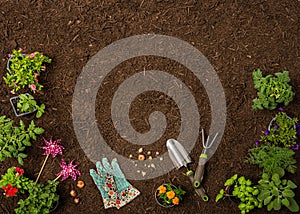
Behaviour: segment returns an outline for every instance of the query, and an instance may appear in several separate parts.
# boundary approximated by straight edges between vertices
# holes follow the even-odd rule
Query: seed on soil
[[[143,152],[143,148],[139,148],[138,153],[142,153]]]
[[[81,187],[82,189],[85,185],[84,181],[80,180],[78,180],[77,185],[77,187],[81,189]]]
[[[142,171],[142,176],[144,177],[146,174],[146,172]]]
[[[159,152],[154,153],[156,154],[157,157],[159,154]]]
[[[156,168],[154,164],[152,163],[150,166],[155,169]]]
[[[148,150],[147,155],[151,155],[151,151],[149,151]]]
[[[77,204],[79,203],[79,198],[74,198],[74,203]]]
[[[152,156],[149,156],[148,159],[151,160],[153,159]]]
[[[140,173],[140,170],[137,170],[137,173]]]
[[[163,159],[163,157],[160,157],[160,161],[164,160]]]
[[[129,158],[132,158],[134,156],[131,154],[130,153]]]
[[[138,160],[142,161],[145,160],[145,156],[141,154],[139,155],[138,156]]]
[[[75,190],[72,190],[71,189],[70,194],[72,197],[76,197],[76,195],[77,195]]]

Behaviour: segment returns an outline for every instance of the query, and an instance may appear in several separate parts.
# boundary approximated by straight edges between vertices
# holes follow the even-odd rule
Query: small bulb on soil
[[[160,155],[159,154],[159,152],[156,152],[156,156]]]
[[[148,150],[147,155],[151,155],[151,151],[149,151]]]
[[[145,156],[141,154],[139,155],[138,156],[138,160],[142,161],[145,160]]]
[[[142,153],[143,152],[143,148],[140,148],[138,151],[138,153]]]
[[[77,182],[77,187],[81,189],[81,187],[82,189],[85,185],[84,181],[80,180]]]
[[[76,197],[76,195],[77,195],[75,190],[72,190],[71,189],[70,194],[72,197]]]
[[[129,158],[132,158],[134,156],[131,154],[130,153]]]
[[[79,198],[74,198],[74,203],[77,204],[79,203]]]
[[[148,159],[151,160],[153,159],[152,156],[149,156]]]
[[[144,177],[146,174],[146,172],[142,171],[142,176]]]

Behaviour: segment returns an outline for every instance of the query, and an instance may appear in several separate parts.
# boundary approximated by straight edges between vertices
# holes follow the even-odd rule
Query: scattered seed
[[[140,173],[140,170],[137,170],[137,173]]]
[[[152,168],[156,168],[154,164],[153,163],[150,165]]]
[[[136,162],[135,165],[136,166],[137,166]]]
[[[164,160],[163,159],[163,157],[160,157],[160,161]]]
[[[156,154],[157,157],[159,154],[158,150],[155,154]]]
[[[143,154],[139,154],[138,156],[138,160],[142,161],[145,160],[145,156]]]
[[[151,155],[151,151],[149,151],[148,150],[147,155]]]
[[[74,198],[74,203],[77,204],[79,203],[79,198]]]
[[[129,158],[132,158],[134,156],[131,154],[130,153]]]
[[[146,174],[146,172],[142,171],[142,176],[144,177]]]
[[[81,189],[81,187],[82,189],[85,185],[84,181],[80,180],[78,180],[77,185],[77,187]]]
[[[71,189],[70,194],[72,197],[76,197],[76,195],[77,195],[75,190],[72,190]]]
[[[153,159],[152,156],[149,156],[148,159],[151,160]]]
[[[140,148],[138,151],[138,153],[142,153],[143,152],[143,148]]]

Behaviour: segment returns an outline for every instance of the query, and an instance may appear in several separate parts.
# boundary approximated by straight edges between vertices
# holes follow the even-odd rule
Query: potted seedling
[[[36,118],[40,118],[44,112],[45,108],[45,106],[44,104],[38,105],[33,96],[27,93],[25,94],[21,94],[21,95],[10,98],[10,102],[13,108],[13,110],[16,116],[19,116],[17,117],[28,115],[33,113],[36,112]]]
[[[286,113],[281,111],[281,112],[277,113],[275,117],[271,122],[269,125],[268,130],[264,131],[262,136],[261,137],[260,142],[266,143],[268,142],[275,145],[285,147],[292,148],[296,146],[297,134],[296,125],[299,119],[295,118],[288,117]]]
[[[13,50],[12,54],[9,54],[9,59],[7,64],[7,68],[8,72],[4,78],[5,83],[11,88],[13,94],[24,87],[28,87],[31,91],[35,92],[41,90],[43,86],[39,82],[38,78],[42,72],[46,70],[46,64],[51,63],[51,59],[44,55],[39,52],[35,52],[30,54],[23,54],[21,49],[17,50]]]
[[[247,179],[243,176],[240,177],[236,174],[233,176],[224,183],[225,188],[220,190],[218,195],[216,197],[216,201],[217,203],[220,199],[224,199],[226,197],[230,197],[237,201],[239,203],[238,207],[240,210],[242,214],[246,213],[250,211],[256,207],[260,208],[262,207],[262,203],[258,201],[257,196],[259,193],[259,189],[254,185],[250,179]]]
[[[20,165],[23,165],[23,159],[28,156],[24,153],[25,148],[31,146],[31,139],[36,141],[36,135],[41,135],[44,131],[42,128],[36,127],[34,121],[31,121],[27,129],[22,119],[20,122],[20,126],[14,126],[13,121],[5,116],[0,116],[0,163],[8,158],[17,158]]]
[[[268,211],[271,211],[272,209],[277,210],[275,211],[280,210],[283,206],[287,207],[291,212],[299,212],[299,207],[295,199],[294,200],[295,194],[292,189],[298,188],[297,187],[297,185],[291,181],[286,179],[281,179],[284,175],[284,170],[280,168],[276,168],[278,169],[274,171],[272,175],[266,174],[268,173],[263,173],[262,178],[258,183],[259,183],[258,187],[260,191],[260,193],[257,198],[262,203],[266,206]]]
[[[295,94],[292,90],[292,86],[289,84],[290,80],[288,71],[281,72],[275,73],[275,77],[272,75],[268,75],[263,77],[260,69],[253,71],[254,88],[258,91],[257,93],[258,97],[253,100],[252,109],[267,109],[272,110],[276,108],[280,104],[287,106],[293,99]]]
[[[179,204],[182,199],[183,196],[186,192],[179,187],[179,188],[172,184],[163,184],[156,189],[155,194],[155,198],[157,203],[162,206],[166,208],[169,208]]]

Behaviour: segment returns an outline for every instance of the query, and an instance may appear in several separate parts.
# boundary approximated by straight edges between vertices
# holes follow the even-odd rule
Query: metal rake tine
[[[205,142],[204,136],[205,138],[204,133],[204,129],[202,129],[202,143],[204,148]]]
[[[218,134],[217,132],[210,144],[207,146],[209,137],[208,136],[206,147],[204,148],[208,149],[211,148],[211,147],[213,144],[215,140],[218,135]]]

